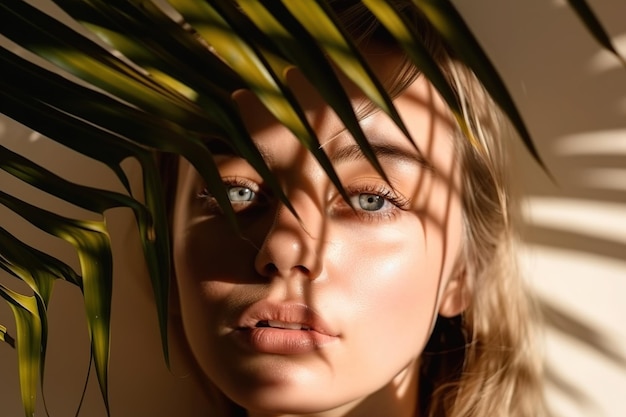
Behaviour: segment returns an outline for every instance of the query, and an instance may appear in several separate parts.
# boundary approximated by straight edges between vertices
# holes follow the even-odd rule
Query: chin
[[[294,400],[286,401],[284,398],[278,403],[272,400],[258,401],[248,404],[239,404],[249,411],[253,411],[265,414],[275,415],[281,415],[285,414],[290,415],[304,415],[321,413],[346,406],[346,404],[330,404],[326,406],[321,405],[314,397],[303,401]]]
[[[262,389],[255,393],[240,394],[241,398],[233,398],[234,401],[249,411],[270,414],[309,414],[320,413],[335,409],[347,407],[350,408],[350,404],[354,402],[354,399],[348,398],[330,397],[331,392],[316,393],[306,392],[288,392],[291,390],[277,389],[270,389]]]

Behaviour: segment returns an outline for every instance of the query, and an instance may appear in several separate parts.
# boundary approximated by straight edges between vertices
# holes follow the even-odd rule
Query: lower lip
[[[242,342],[250,348],[257,352],[273,354],[290,355],[310,353],[338,340],[337,337],[327,335],[311,330],[293,330],[265,327],[260,328],[249,328],[238,330],[237,335]]]

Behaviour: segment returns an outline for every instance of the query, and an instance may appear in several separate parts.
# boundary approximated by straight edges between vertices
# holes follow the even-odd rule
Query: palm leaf
[[[458,124],[461,128],[467,138],[471,141],[475,147],[480,147],[480,144],[476,141],[467,124],[463,115],[462,109],[457,96],[434,59],[428,51],[414,28],[387,0],[383,1],[371,0],[364,0],[364,3],[402,46],[409,57],[437,90],[448,105]]]
[[[396,111],[388,95],[361,55],[344,28],[338,24],[330,8],[323,1],[312,1],[308,2],[287,2],[285,6],[306,32],[310,34],[341,71],[355,84],[361,89],[367,97],[390,116],[405,135],[410,138],[408,131]],[[386,177],[367,141],[355,126],[350,129],[354,138],[361,147],[362,151],[370,162],[385,179]],[[346,123],[342,120],[349,129],[354,122],[348,118]]]
[[[0,243],[4,249],[0,262],[0,268],[12,276],[25,282],[34,291],[34,297],[18,296],[7,288],[3,289],[5,299],[14,301],[13,311],[18,327],[18,335],[19,343],[26,343],[21,338],[19,328],[26,326],[29,330],[32,343],[38,342],[38,355],[34,356],[23,348],[18,348],[19,374],[23,401],[27,410],[33,405],[25,403],[35,400],[36,394],[36,383],[37,379],[33,377],[34,368],[38,368],[38,378],[43,379],[47,346],[47,308],[52,294],[53,284],[56,279],[64,279],[82,287],[82,279],[67,265],[23,243],[0,227]],[[18,307],[27,308],[32,306],[31,298],[35,298],[38,313],[34,315],[34,310],[21,311]],[[28,319],[33,320],[30,324],[20,322]],[[10,337],[6,340],[13,346],[13,342]]]
[[[15,348],[15,340],[8,334],[6,326],[0,325],[0,341],[2,341],[8,344],[12,347]]]
[[[591,8],[585,0],[568,0],[569,4],[592,35],[604,48],[614,54],[626,69],[626,59],[618,52],[609,36],[601,23]]]
[[[170,19],[156,7],[145,7],[144,2],[93,2],[92,10],[83,3],[70,1],[59,1],[76,19],[84,23],[114,48],[144,67],[147,72],[183,95],[187,92],[193,91],[188,98],[194,99],[197,103],[188,102],[193,106],[210,109],[210,119],[216,123],[203,125],[199,136],[211,131],[211,137],[226,138],[235,148],[262,175],[268,178],[267,185],[291,208],[290,203],[271,174],[261,155],[253,145],[230,97],[233,92],[245,86],[238,75],[225,67],[224,63],[209,51],[199,39]],[[164,150],[163,146],[175,146],[174,152],[186,156],[207,180],[209,187],[227,210],[234,228],[236,225],[216,171],[208,172],[203,163],[192,157],[199,154],[195,151],[187,152],[179,147],[186,139],[173,140],[164,134],[151,135],[155,139],[166,137],[159,149]],[[220,81],[219,85],[206,76],[204,71],[208,67],[217,70],[211,75]],[[201,158],[207,158],[207,151],[200,150]],[[187,129],[195,131],[197,127],[184,124]],[[163,120],[158,119],[149,123],[162,124]],[[191,62],[190,66],[181,66],[180,62]],[[114,31],[119,25],[125,32]],[[170,32],[163,32],[162,27],[170,28]],[[164,49],[163,45],[170,45],[170,49]],[[99,12],[104,18],[93,12]]]
[[[160,188],[155,184],[154,178],[157,174],[155,166],[149,167],[153,162],[151,158],[142,158],[142,166],[146,183],[150,185],[150,191],[146,197],[149,207],[155,207],[156,218],[162,219],[155,224],[153,217],[147,208],[135,200],[127,196],[117,193],[74,184],[37,165],[15,153],[0,146],[0,168],[20,179],[55,196],[84,209],[102,214],[107,210],[118,207],[128,207],[132,209],[138,226],[150,274],[153,279],[153,283],[163,338],[162,342],[166,361],[169,363],[167,344],[167,303],[169,267],[169,249],[165,224],[165,214],[162,208],[162,198],[159,193]],[[71,274],[68,268],[61,268],[53,263],[50,257],[41,260],[43,254],[39,254],[36,265],[45,265],[55,266],[55,277],[67,277],[69,281],[82,287],[82,281],[75,274]],[[26,261],[23,265],[30,265]]]
[[[22,401],[26,415],[32,417],[35,413],[35,403],[39,373],[41,368],[41,360],[42,336],[45,325],[46,314],[40,314],[40,303],[35,296],[24,296],[0,284],[0,296],[6,300],[14,315],[16,323],[17,332],[16,336],[17,344],[18,368]],[[0,332],[4,340],[4,332]]]
[[[237,24],[237,18],[241,16],[230,2],[215,2],[221,6],[219,10],[211,4],[189,0],[173,0],[172,3],[206,40],[216,52],[220,56],[237,72],[243,77],[249,87],[273,115],[283,124],[291,130],[294,134],[315,157],[326,171],[334,185],[344,194],[344,198],[348,199],[344,192],[340,182],[326,154],[322,151],[318,141],[303,112],[290,92],[285,79],[286,73],[285,68],[279,69],[278,74],[267,59],[256,47],[250,38],[244,39],[245,33],[242,29],[236,30],[230,24]],[[287,206],[294,211],[290,203],[285,199]]]
[[[110,207],[129,207],[135,214],[154,290],[165,356],[167,361],[167,312],[169,260],[169,242],[163,195],[153,151],[182,155],[198,170],[235,228],[236,220],[206,141],[219,140],[228,144],[252,164],[273,191],[289,207],[294,210],[246,130],[238,110],[231,97],[233,92],[246,87],[255,93],[273,115],[290,130],[318,160],[341,193],[343,188],[286,80],[288,69],[297,66],[332,107],[373,165],[385,176],[363,133],[349,99],[333,68],[339,68],[372,102],[393,119],[401,130],[409,136],[389,97],[326,2],[319,0],[267,2],[253,0],[204,2],[187,0],[172,0],[173,10],[163,10],[156,2],[140,0],[56,0],[59,6],[107,44],[106,48],[21,0],[3,0],[0,4],[0,33],[20,46],[44,58],[67,73],[63,77],[0,47],[0,111],[62,144],[111,168],[129,195],[74,184],[0,146],[0,168],[23,181],[71,203],[103,216]],[[55,279],[63,279],[80,287],[84,294],[97,376],[106,402],[110,302],[112,278],[110,244],[104,221],[84,221],[66,218],[31,205],[0,191],[0,201],[41,229],[74,244],[82,267],[80,275],[62,262],[26,244],[0,227],[0,268],[31,286],[35,295],[27,297],[1,286],[0,293],[9,303],[16,318],[20,381],[25,412],[33,412],[38,372],[41,376],[45,359],[46,309]],[[461,58],[471,67],[513,123],[531,154],[542,164],[524,122],[499,75],[449,0],[412,0]],[[468,133],[458,99],[415,33],[390,0],[364,1],[443,97],[462,128]],[[601,45],[619,56],[594,14],[584,1],[570,0],[570,4]],[[136,201],[121,163],[129,157],[138,160],[142,170],[145,204]],[[0,326],[0,340],[12,342],[4,327]]]
[[[293,67],[299,68],[308,80],[312,83],[325,101],[335,112],[361,148],[364,154],[383,178],[386,176],[362,130],[349,98],[338,78],[325,51],[330,43],[342,43],[350,46],[348,38],[337,29],[333,36],[326,34],[330,40],[322,42],[307,31],[303,24],[281,2],[261,3],[254,1],[242,1],[239,5],[259,29],[251,38],[261,44],[261,48],[268,50],[263,54],[274,68],[283,85],[287,88],[287,71]],[[369,92],[371,97],[375,99],[380,98],[380,86],[374,78],[363,77],[358,80],[362,89]],[[387,112],[394,115],[395,119],[408,137],[408,133],[396,113],[392,104],[383,99],[378,101]],[[315,9],[313,18],[327,18],[322,9]],[[356,56],[352,66],[366,65],[365,61]],[[307,123],[307,135],[315,137]],[[327,164],[326,158],[318,159],[325,168]],[[273,55],[274,51],[286,60],[278,59]],[[349,201],[342,188],[338,187],[344,198]],[[312,148],[314,153],[317,158],[317,148]],[[305,137],[304,143],[311,150]],[[274,35],[269,38],[266,33]],[[306,120],[301,114],[300,119]],[[330,20],[329,25],[335,24]],[[318,145],[316,138],[314,144]],[[297,134],[297,130],[292,130]]]
[[[362,130],[349,98],[334,71],[323,49],[325,45],[320,45],[317,41],[289,11],[281,2],[274,2],[263,4],[256,1],[241,1],[240,6],[259,29],[259,33],[254,36],[262,38],[262,45],[270,50],[264,55],[272,61],[272,51],[276,51],[287,60],[282,69],[275,70],[286,86],[286,73],[290,67],[298,67],[309,81],[314,85],[322,97],[336,113],[357,142],[361,145],[365,155],[381,175],[385,175],[369,144]],[[377,87],[372,81],[366,89],[375,91]],[[273,34],[271,38],[266,33]],[[273,66],[278,68],[278,62]]]
[[[452,3],[448,0],[413,0],[414,4],[419,8],[465,64],[471,68],[493,98],[507,115],[518,132],[523,142],[534,158],[546,172],[548,172],[538,153],[524,122],[506,86],[484,51]]]
[[[99,109],[105,108],[110,111],[120,108],[118,114],[132,114],[133,108],[121,106],[108,97],[90,90],[70,84],[67,80],[15,57],[12,61],[8,58],[0,95],[4,96],[1,102],[3,112],[22,122],[27,123],[46,135],[59,138],[58,141],[92,158],[102,161],[114,170],[126,188],[131,189],[119,164],[126,158],[133,157],[140,161],[145,182],[152,184],[145,194],[149,213],[134,201],[119,195],[109,194],[97,199],[98,190],[87,194],[95,196],[85,200],[85,187],[74,187],[74,191],[68,194],[69,183],[40,167],[29,165],[27,161],[3,148],[2,169],[9,170],[9,165],[13,165],[12,173],[16,175],[17,165],[21,165],[19,178],[84,208],[100,213],[112,207],[127,206],[133,209],[139,228],[155,292],[162,331],[166,329],[167,313],[167,289],[169,265],[167,229],[160,188],[155,180],[158,174],[154,160],[148,151],[104,130],[99,131],[83,120],[68,115],[84,116],[87,120],[92,112],[106,118],[107,112]],[[164,352],[167,360],[167,333],[163,331]],[[72,103],[64,99],[71,93],[79,99]],[[31,75],[24,84],[23,73]],[[145,134],[156,134],[155,130],[146,130]],[[25,97],[19,92],[33,92]],[[51,103],[44,103],[49,98]]]
[[[2,257],[0,257],[0,268],[12,276],[25,282],[34,292],[40,318],[29,311],[30,316],[25,312],[13,311],[17,321],[27,318],[40,321],[40,335],[34,333],[38,327],[34,324],[30,325],[32,340],[39,339],[39,357],[35,357],[18,349],[19,362],[33,362],[29,365],[19,365],[29,370],[20,370],[20,382],[23,398],[35,398],[36,388],[32,381],[31,368],[39,367],[39,379],[43,379],[47,346],[47,332],[46,315],[49,302],[51,298],[54,281],[58,279],[63,279],[82,288],[82,278],[78,275],[66,264],[40,251],[25,244],[0,227],[0,245],[3,249]],[[5,288],[5,295],[24,307],[30,305],[22,299],[15,297],[12,292]],[[2,326],[3,339],[12,346],[14,346],[13,339],[6,334],[6,328]],[[25,342],[19,339],[21,344]]]
[[[99,45],[35,8],[19,0],[5,0],[0,5],[0,23],[3,35],[34,53],[39,55],[65,70],[81,78],[89,84],[102,89],[115,96],[166,120],[170,120],[200,129],[213,128],[213,123],[197,106],[176,92],[156,82],[143,72],[118,57]]]
[[[71,0],[57,0],[56,3],[75,19],[134,63],[150,73],[157,70],[188,86],[195,92],[220,96],[246,87],[241,77],[210,51],[197,35],[174,20],[152,2],[115,0],[111,1],[94,0],[87,2],[79,2]],[[207,68],[211,69],[212,77],[205,76]]]
[[[52,282],[49,278],[65,280],[81,288],[82,286],[82,277],[75,272],[70,266],[59,260],[24,243],[3,228],[0,228],[0,243],[3,247],[2,258],[0,261],[0,266],[6,271],[26,282],[33,291],[39,296],[46,307],[50,299],[52,291]]]
[[[112,261],[110,241],[104,222],[90,221],[80,221],[66,218],[31,205],[0,191],[0,203],[6,206],[43,231],[63,239],[72,244],[77,251],[82,273],[82,288],[91,343],[96,371],[105,403],[108,410],[108,391],[107,374],[109,355],[109,342],[110,308],[112,289]],[[41,322],[36,327],[29,322],[37,332],[38,352],[42,337]],[[34,314],[32,306],[20,298],[13,298],[21,302],[22,306],[28,307],[30,314]],[[19,327],[19,320],[25,320],[22,310],[14,310]],[[31,376],[23,376],[28,380],[27,385],[32,388]],[[30,396],[35,397],[35,391],[30,391]],[[18,341],[21,336],[18,327]],[[37,362],[38,366],[40,359],[38,355]]]

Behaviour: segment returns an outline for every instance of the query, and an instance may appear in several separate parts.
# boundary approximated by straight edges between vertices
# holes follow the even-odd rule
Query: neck
[[[272,413],[248,412],[248,417],[368,417],[375,416],[398,417],[418,417],[418,384],[419,366],[418,362],[414,362],[395,377],[385,386],[367,397],[345,404],[333,409],[310,414],[276,414]]]

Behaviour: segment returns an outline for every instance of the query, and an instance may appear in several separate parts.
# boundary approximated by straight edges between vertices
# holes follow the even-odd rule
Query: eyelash
[[[373,211],[369,211],[358,207],[358,202],[349,205],[342,199],[339,207],[333,214],[346,217],[355,216],[360,220],[367,221],[380,221],[393,219],[398,214],[400,210],[406,210],[410,203],[408,199],[390,188],[386,185],[378,184],[366,184],[347,187],[345,189],[349,197],[358,197],[361,195],[371,195],[383,198],[386,204],[391,204],[390,208]]]
[[[389,188],[389,186],[380,184],[365,184],[345,187],[346,194],[352,198],[357,198],[362,195],[371,195],[381,197],[385,204],[391,204],[390,208],[373,211],[364,210],[358,206],[358,201],[349,204],[339,197],[339,202],[335,208],[331,208],[330,214],[333,215],[348,218],[352,216],[364,221],[379,221],[391,219],[397,215],[399,210],[406,210],[410,202],[407,198]],[[242,187],[250,189],[255,195],[254,199],[249,202],[231,202],[235,212],[243,212],[255,206],[263,203],[267,198],[258,183],[242,178],[234,177],[222,179],[224,185],[227,189],[231,187]],[[217,201],[207,188],[203,188],[196,196],[206,204],[206,209],[212,212],[221,213],[221,209],[218,204]]]
[[[251,205],[255,205],[259,204],[259,200],[264,200],[264,194],[259,185],[252,181],[242,178],[234,177],[230,178],[226,177],[221,179],[227,192],[230,187],[241,187],[250,189],[255,195],[255,199],[249,202],[235,202],[231,201],[231,204],[235,212],[240,212],[246,210]],[[217,213],[223,213],[215,197],[207,188],[203,188],[196,196],[207,206],[205,208],[209,211]]]

